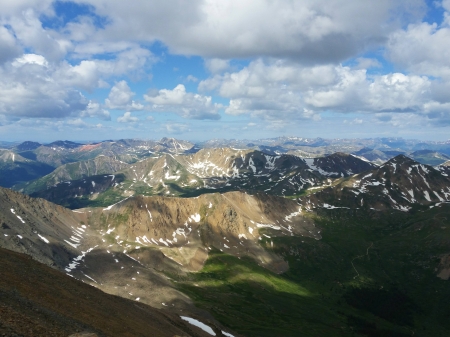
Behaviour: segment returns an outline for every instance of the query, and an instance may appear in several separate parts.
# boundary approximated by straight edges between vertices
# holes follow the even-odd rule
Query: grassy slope
[[[291,269],[283,275],[276,275],[259,266],[252,260],[239,259],[214,250],[203,270],[186,278],[179,278],[177,285],[194,299],[198,305],[212,312],[218,320],[247,336],[411,336],[413,331],[415,336],[448,336],[450,332],[450,289],[447,282],[435,277],[440,254],[449,253],[450,231],[450,207],[445,206],[412,214],[397,212],[383,214],[344,210],[326,210],[316,218],[316,224],[322,228],[323,239],[319,241],[300,237],[285,237],[264,239],[262,244],[280,254],[284,255]]]

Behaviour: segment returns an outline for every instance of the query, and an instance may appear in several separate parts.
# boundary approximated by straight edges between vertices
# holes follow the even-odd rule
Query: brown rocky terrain
[[[147,305],[115,296],[109,295],[89,285],[83,283],[35,261],[28,256],[0,248],[0,268],[1,272],[0,283],[0,336],[24,336],[28,337],[47,336],[118,336],[122,337],[127,336],[133,337],[138,336],[195,336],[202,337],[211,335],[184,321],[178,316],[163,310],[158,310]]]

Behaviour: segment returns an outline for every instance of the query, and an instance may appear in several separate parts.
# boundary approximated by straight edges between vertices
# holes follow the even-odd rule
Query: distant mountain
[[[54,167],[46,164],[30,160],[23,157],[16,153],[9,150],[0,150],[0,186],[7,187],[11,187],[16,184],[25,182],[39,178],[53,171]]]
[[[14,149],[16,152],[27,151],[31,151],[37,149],[41,144],[37,142],[30,141],[26,141],[14,147]]]
[[[59,169],[50,175],[29,184],[16,186],[24,191],[70,208],[77,208],[89,205],[106,206],[131,195],[157,195],[190,197],[212,192],[243,191],[258,191],[281,196],[291,196],[300,194],[309,187],[332,183],[330,178],[344,177],[372,169],[377,166],[353,156],[340,153],[317,159],[304,159],[290,155],[270,155],[256,150],[238,150],[227,148],[220,149],[203,149],[194,154],[177,155],[165,154],[141,160],[114,173],[115,177],[112,181],[108,176],[99,175],[92,179],[66,181],[53,186],[53,182],[59,181]],[[63,173],[69,168],[76,172],[79,164],[75,163],[60,167]],[[95,184],[85,183],[93,180]]]
[[[82,146],[83,144],[65,140],[66,141],[56,141],[43,145],[45,146],[53,148],[57,148],[72,149]]]
[[[399,155],[372,171],[352,176],[338,181],[333,186],[324,189],[301,199],[302,204],[309,208],[332,208],[341,207],[353,209],[360,208],[378,210],[386,210],[390,209],[408,211],[418,205],[433,207],[439,203],[450,201],[450,178],[438,170],[430,166],[421,164],[403,155]]]
[[[356,156],[338,152],[324,157],[305,159],[306,162],[310,168],[317,171],[321,174],[328,177],[333,178],[345,177],[374,169],[378,166],[368,161],[365,161],[360,158]]]
[[[93,159],[71,163],[62,165],[49,174],[36,180],[22,184],[16,185],[13,188],[22,192],[28,194],[49,188],[49,187],[54,186],[62,182],[76,180],[96,175],[111,174],[128,166],[129,164],[113,158],[101,155]]]
[[[101,206],[107,204],[116,202],[123,199],[122,191],[127,196],[134,194],[134,192],[110,189],[121,185],[125,179],[123,174],[113,174],[109,175],[96,175],[76,180],[60,182],[53,186],[31,193],[30,196],[37,198],[42,198],[57,204],[74,209],[89,206]]]
[[[398,151],[393,152],[391,151],[387,151],[375,150],[371,148],[364,148],[357,151],[353,152],[353,154],[366,159],[372,162],[380,165],[399,154]]]
[[[407,155],[411,158],[423,164],[432,165],[434,165],[433,166],[442,164],[447,161],[450,160],[450,156],[448,155],[431,150],[418,150]]]

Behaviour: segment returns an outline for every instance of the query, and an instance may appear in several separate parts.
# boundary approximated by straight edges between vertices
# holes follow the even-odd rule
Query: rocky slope
[[[375,169],[377,165],[364,160],[356,156],[338,152],[328,156],[311,159],[304,159],[310,168],[318,172],[323,175],[331,178],[335,178],[346,177],[359,173]]]
[[[0,247],[0,268],[1,272],[0,285],[1,300],[0,307],[0,335],[5,336],[76,336],[109,336],[193,336],[203,337],[211,335],[183,320],[177,315],[150,307],[141,303],[106,294],[92,286],[87,285],[33,260],[27,255],[19,254]]]
[[[71,240],[79,240],[79,237],[85,230],[73,212],[67,209],[42,199],[35,199],[17,192],[12,191],[8,189],[0,188],[0,202],[1,206],[0,219],[0,226],[1,230],[0,241],[0,246],[15,251],[33,256],[38,261],[45,263],[61,270],[70,262],[73,257],[77,256],[76,248]]]
[[[175,283],[168,275],[182,275],[201,270],[211,251],[217,250],[241,258],[249,258],[263,267],[276,273],[286,272],[289,267],[282,257],[265,249],[275,238],[291,236],[320,239],[320,231],[308,217],[304,217],[298,204],[292,200],[261,194],[251,195],[239,192],[203,195],[197,198],[132,197],[105,208],[91,208],[71,211],[41,199],[36,199],[2,188],[0,196],[2,208],[0,215],[1,224],[0,247],[24,253],[73,277],[109,293],[181,315],[195,316],[219,330],[228,331],[209,314],[195,306],[190,298],[178,290]]]
[[[121,181],[115,180],[109,183],[107,177],[96,177],[107,184],[100,184],[96,181],[91,185],[83,183],[82,187],[80,181],[72,181],[54,186],[35,192],[33,196],[43,197],[53,202],[72,208],[78,208],[89,205],[96,206],[107,205],[134,194],[190,197],[217,191],[224,192],[236,190],[253,192],[260,191],[279,196],[290,196],[302,193],[306,188],[331,183],[330,179],[370,170],[376,166],[352,155],[336,154],[321,158],[311,159],[304,159],[290,155],[269,155],[259,151],[224,148],[220,149],[203,149],[192,155],[178,155],[164,154],[154,157],[141,160],[115,173],[115,177],[123,177]],[[35,187],[36,183],[32,183],[25,191]],[[75,163],[71,167],[77,167]]]
[[[340,180],[332,186],[301,199],[302,204],[309,208],[334,208],[339,207],[354,208],[363,208],[377,210],[384,210],[393,209],[407,211],[418,205],[433,207],[437,204],[450,201],[450,180],[447,174],[427,165],[421,164],[403,155],[399,155],[385,163],[377,169]]]

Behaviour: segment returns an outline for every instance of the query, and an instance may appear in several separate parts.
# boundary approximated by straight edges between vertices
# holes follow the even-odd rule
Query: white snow
[[[49,244],[49,241],[44,237],[39,234],[37,234],[40,239],[46,243]]]
[[[191,219],[195,222],[200,222],[200,218],[201,220],[200,214],[196,213],[196,214],[190,216],[190,220]]]
[[[222,334],[228,337],[236,337],[230,333],[226,332],[222,330],[222,332],[221,330]]]
[[[19,220],[23,223],[25,223],[25,222],[20,216],[16,215]]]
[[[195,319],[185,316],[180,316],[180,318],[195,326],[199,327],[199,328],[213,336],[216,336],[215,332],[212,329],[212,328],[205,324]]]
[[[431,202],[431,201],[428,191],[424,191],[424,195],[427,200]]]
[[[281,230],[281,227],[280,226],[276,226],[272,224],[264,224],[258,223],[255,225],[259,228],[271,228],[275,230]]]
[[[299,208],[299,211],[295,212],[294,212],[290,214],[285,217],[285,220],[291,222],[290,218],[291,219],[293,217],[298,216],[301,212],[301,208]]]
[[[102,209],[105,210],[109,210],[114,206],[130,198],[131,197],[128,197],[112,205],[108,206],[109,207]]]

